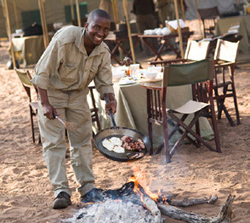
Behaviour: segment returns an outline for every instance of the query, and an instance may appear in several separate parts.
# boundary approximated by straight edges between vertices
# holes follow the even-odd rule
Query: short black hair
[[[103,18],[110,20],[110,18],[109,14],[105,11],[101,9],[96,9],[92,11],[91,11],[89,15],[88,16],[87,22],[93,21],[95,16]]]

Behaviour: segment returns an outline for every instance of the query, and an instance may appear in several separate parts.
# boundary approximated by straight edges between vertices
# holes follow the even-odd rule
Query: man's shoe
[[[65,192],[60,192],[55,199],[53,209],[62,209],[67,207],[72,204],[71,202],[70,195]]]
[[[93,189],[89,191],[89,192],[82,196],[81,197],[81,202],[85,203],[90,202],[95,202],[102,201],[104,200],[104,196],[103,191],[102,189],[94,188]]]

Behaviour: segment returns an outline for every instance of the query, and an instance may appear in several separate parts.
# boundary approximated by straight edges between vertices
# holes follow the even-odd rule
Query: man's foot
[[[55,199],[53,209],[62,209],[68,207],[70,205],[71,205],[70,195],[65,192],[60,192]]]
[[[102,189],[94,188],[93,189],[89,191],[89,192],[82,196],[81,197],[81,202],[85,203],[89,202],[93,202],[102,201],[104,200],[103,190]]]

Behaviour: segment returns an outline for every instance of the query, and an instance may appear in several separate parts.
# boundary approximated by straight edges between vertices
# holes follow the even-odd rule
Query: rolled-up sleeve
[[[103,56],[101,60],[102,60],[101,64],[98,70],[98,74],[95,76],[94,80],[97,91],[100,93],[100,96],[103,100],[103,94],[106,93],[114,93],[112,81],[111,61],[111,55],[109,51],[106,51]]]
[[[60,62],[61,58],[60,57],[61,54],[58,49],[58,42],[56,38],[53,38],[41,57],[35,67],[35,74],[33,78],[32,79],[32,83],[39,87],[40,88],[44,89],[48,89],[48,87],[50,83],[50,76],[53,74],[57,74],[57,72]]]

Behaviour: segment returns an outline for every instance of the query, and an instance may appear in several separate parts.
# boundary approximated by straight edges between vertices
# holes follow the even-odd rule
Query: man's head
[[[87,21],[84,26],[86,30],[86,34],[84,39],[85,41],[85,46],[87,43],[87,46],[92,47],[100,45],[102,41],[106,38],[109,33],[110,27],[110,17],[106,11],[99,9],[98,9],[91,11],[88,17]]]

